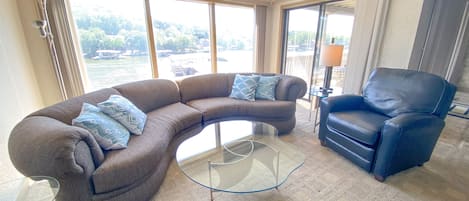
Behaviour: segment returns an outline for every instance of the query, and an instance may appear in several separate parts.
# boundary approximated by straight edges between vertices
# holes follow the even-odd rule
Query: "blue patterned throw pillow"
[[[241,75],[237,74],[235,77],[233,84],[231,93],[229,97],[237,99],[239,99],[251,101],[255,101],[255,95],[258,79],[259,81],[259,76],[255,76]]]
[[[280,77],[276,76],[260,76],[256,90],[255,98],[258,99],[264,99],[271,100],[275,100],[275,94],[276,86],[278,82],[280,79]]]
[[[123,125],[132,133],[138,135],[142,135],[143,131],[146,121],[147,116],[131,102],[127,99],[119,95],[111,95],[109,99],[105,101],[97,104],[98,106],[103,112],[119,122]]]
[[[72,120],[72,125],[77,126],[83,128],[87,130],[94,136],[98,143],[102,148],[106,150],[117,149],[121,149],[126,148],[129,138],[130,134],[128,130],[121,124],[110,117],[101,112],[97,107],[87,103],[83,103],[81,112],[79,116]]]

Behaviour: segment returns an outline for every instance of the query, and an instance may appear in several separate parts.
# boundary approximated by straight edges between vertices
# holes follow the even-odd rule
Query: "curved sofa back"
[[[140,109],[144,112],[147,113],[161,107],[181,101],[180,100],[180,95],[176,83],[172,81],[163,79],[153,79],[151,80],[146,80],[134,82],[129,83],[112,87],[115,89],[123,96],[130,100],[132,102]]]
[[[112,88],[107,88],[92,92],[79,96],[71,98],[67,100],[45,108],[28,115],[28,117],[35,116],[43,116],[52,118],[60,121],[66,124],[71,125],[73,119],[77,117],[81,111],[82,105],[85,102],[95,105],[108,99],[110,95],[121,95],[125,97],[135,104],[140,109],[145,113],[166,105],[178,102],[180,101],[180,97],[176,83],[170,80],[158,79],[154,79],[150,80],[145,80],[119,85]]]
[[[196,99],[200,99],[214,97],[225,97],[230,95],[236,73],[221,73],[219,74],[212,74],[190,77],[177,81],[181,96],[181,101],[184,103]],[[267,76],[273,76],[275,75],[280,77],[276,90],[276,100],[282,100],[294,101],[298,98],[302,97],[306,92],[306,83],[298,77],[269,73],[239,73],[241,74],[248,75],[253,74]]]
[[[198,99],[213,97],[225,97],[229,95],[231,91],[231,86],[234,78],[234,74],[209,74],[205,75],[190,77],[177,81],[179,88],[182,103],[185,103],[191,100]],[[231,79],[231,84],[229,83]]]
[[[89,103],[95,105],[100,102],[102,102],[108,99],[110,95],[121,95],[116,89],[110,88],[106,88],[93,92],[87,93],[83,95],[71,98],[67,100],[47,107],[37,111],[27,116],[29,117],[34,116],[43,116],[55,119],[64,123],[70,125],[72,124],[72,120],[77,117],[80,113],[82,106],[84,102]]]

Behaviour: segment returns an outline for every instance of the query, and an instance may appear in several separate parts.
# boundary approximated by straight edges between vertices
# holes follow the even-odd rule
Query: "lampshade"
[[[342,59],[343,45],[335,45],[331,44],[333,45],[325,45],[321,50],[321,57],[320,62],[321,60],[321,65],[328,66],[326,67],[340,66],[341,64]]]

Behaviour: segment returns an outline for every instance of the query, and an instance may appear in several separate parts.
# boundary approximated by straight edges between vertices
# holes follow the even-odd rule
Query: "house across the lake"
[[[121,51],[113,50],[96,50],[97,56],[93,57],[92,59],[98,60],[105,59],[118,59],[120,57]]]

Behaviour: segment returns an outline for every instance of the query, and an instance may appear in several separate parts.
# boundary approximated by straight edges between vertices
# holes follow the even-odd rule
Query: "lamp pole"
[[[329,94],[327,93],[332,92],[332,89],[330,88],[330,84],[332,77],[332,70],[333,66],[326,66],[325,69],[324,81],[322,90],[323,94]]]

